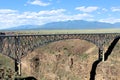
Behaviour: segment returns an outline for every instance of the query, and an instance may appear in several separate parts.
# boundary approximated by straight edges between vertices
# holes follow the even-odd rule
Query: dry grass
[[[94,53],[97,48],[95,48],[95,46],[96,45],[90,44],[90,43],[83,40],[64,40],[66,41],[61,41],[52,43],[42,47],[41,48],[36,50],[30,54],[25,57],[22,61],[26,60],[27,62],[31,62],[27,65],[31,66],[31,64],[34,64],[30,61],[37,55],[38,57],[39,55],[40,65],[38,69],[40,71],[36,72],[36,76],[35,73],[35,66],[30,67],[31,69],[31,74],[38,78],[40,80],[42,79],[40,78],[47,80],[82,80],[86,78],[86,80],[89,78],[90,70],[91,70],[92,62],[97,59],[97,53]],[[91,47],[94,47],[94,49],[92,51],[88,50],[92,48]],[[23,69],[26,69],[24,66],[23,67]],[[73,59],[73,62],[70,60]],[[26,74],[30,75],[30,74],[26,73]],[[92,56],[93,54],[94,56],[94,57]],[[23,73],[25,74],[25,72]]]
[[[120,33],[120,29],[92,29],[86,30],[88,29],[84,29],[82,30],[23,30],[19,31],[21,30],[17,31],[1,31],[4,32],[11,32],[9,33],[14,32],[17,34],[69,34],[74,33],[72,34],[79,33]]]
[[[38,79],[39,80],[89,80],[90,76],[90,73],[92,65],[95,60],[97,60],[98,56],[98,51],[97,47],[93,44],[90,43],[83,40],[79,40],[75,39],[77,40],[70,40],[60,41],[52,43],[49,44],[39,48],[34,51],[30,54],[25,57],[22,61],[24,62],[26,59],[27,64],[31,70],[31,73],[29,74],[25,72],[24,73],[24,68],[26,71],[26,67],[25,69],[23,65],[23,70],[24,74],[31,75],[32,75]],[[119,70],[120,62],[120,58],[119,60],[120,54],[119,55],[120,51],[119,52],[120,45],[120,41],[116,46],[109,58],[106,62],[102,62],[98,65],[97,70],[96,80],[119,80],[120,78],[120,68]],[[32,59],[36,57],[36,56],[39,57],[39,64],[40,64],[37,68],[38,71],[36,73],[35,66],[30,64],[33,64],[33,62],[31,62]],[[73,59],[73,62],[70,60]]]

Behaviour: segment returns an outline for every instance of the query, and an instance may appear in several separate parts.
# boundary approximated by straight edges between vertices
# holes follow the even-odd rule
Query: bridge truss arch
[[[101,55],[105,55],[103,53],[103,46],[107,43],[108,43],[113,40],[118,40],[119,37],[120,39],[120,33],[97,33],[93,34],[52,34],[38,35],[40,34],[36,35],[31,34],[33,35],[0,35],[0,53],[4,55],[6,55],[16,61],[15,62],[15,63],[20,66],[21,58],[25,56],[30,52],[39,47],[43,45],[49,44],[49,43],[62,40],[73,39],[78,39],[85,40],[94,44],[99,48],[99,59],[103,59],[103,56]],[[22,73],[17,71],[15,72],[18,72],[20,74]],[[20,71],[20,68],[19,69]]]
[[[49,43],[62,40],[73,39],[78,39],[85,40],[94,44],[99,48],[101,48],[104,44],[108,43],[118,37],[119,37],[120,34],[116,33],[112,34],[114,33],[102,33],[98,34],[55,34],[39,35],[0,35],[0,53],[1,53],[8,56],[13,59],[16,60],[16,59],[20,59],[26,55],[29,53],[27,52],[30,52],[39,47],[43,45],[45,45]]]

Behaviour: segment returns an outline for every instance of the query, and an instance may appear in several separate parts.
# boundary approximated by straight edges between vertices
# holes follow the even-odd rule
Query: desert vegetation
[[[98,51],[97,47],[93,44],[90,43],[83,40],[80,40],[77,39],[73,40],[67,40],[55,42],[49,44],[41,47],[32,52],[22,59],[22,74],[28,76],[32,75],[33,76],[37,78],[39,80],[89,80],[90,78],[90,74],[93,62],[98,59]],[[120,71],[119,66],[120,66],[119,61],[119,56],[120,51],[119,50],[119,46],[120,42],[119,42],[114,49],[112,53],[109,57],[107,61],[103,62],[102,62],[97,66],[95,80],[119,80],[120,73],[118,72]],[[106,47],[107,49],[107,44]]]
[[[13,30],[7,31],[2,31],[0,32],[5,32],[7,34],[17,34],[15,35],[20,34],[70,34],[75,33],[73,34],[80,33],[120,33],[120,29],[115,29],[117,28],[113,29],[91,29],[79,30],[81,29],[75,30],[70,30],[72,29],[68,30],[20,30],[14,31],[16,30],[12,31]]]

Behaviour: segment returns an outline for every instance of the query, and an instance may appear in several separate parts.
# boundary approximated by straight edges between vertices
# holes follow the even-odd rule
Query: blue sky
[[[120,4],[119,6],[120,0],[0,0],[0,29],[8,28],[23,25],[41,25],[46,23],[60,21],[75,20],[79,20],[96,21],[102,22],[113,23],[120,22]]]

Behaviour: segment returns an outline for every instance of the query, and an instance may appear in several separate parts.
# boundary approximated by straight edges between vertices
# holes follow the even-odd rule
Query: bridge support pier
[[[16,60],[15,61],[15,71],[17,76],[21,76],[21,62]]]
[[[21,62],[19,62],[18,65],[18,75],[21,76]]]
[[[102,60],[104,63],[105,59],[104,50],[103,51]]]
[[[105,61],[104,54],[104,52],[103,47],[100,47],[99,50],[99,59],[102,59],[100,60]]]

